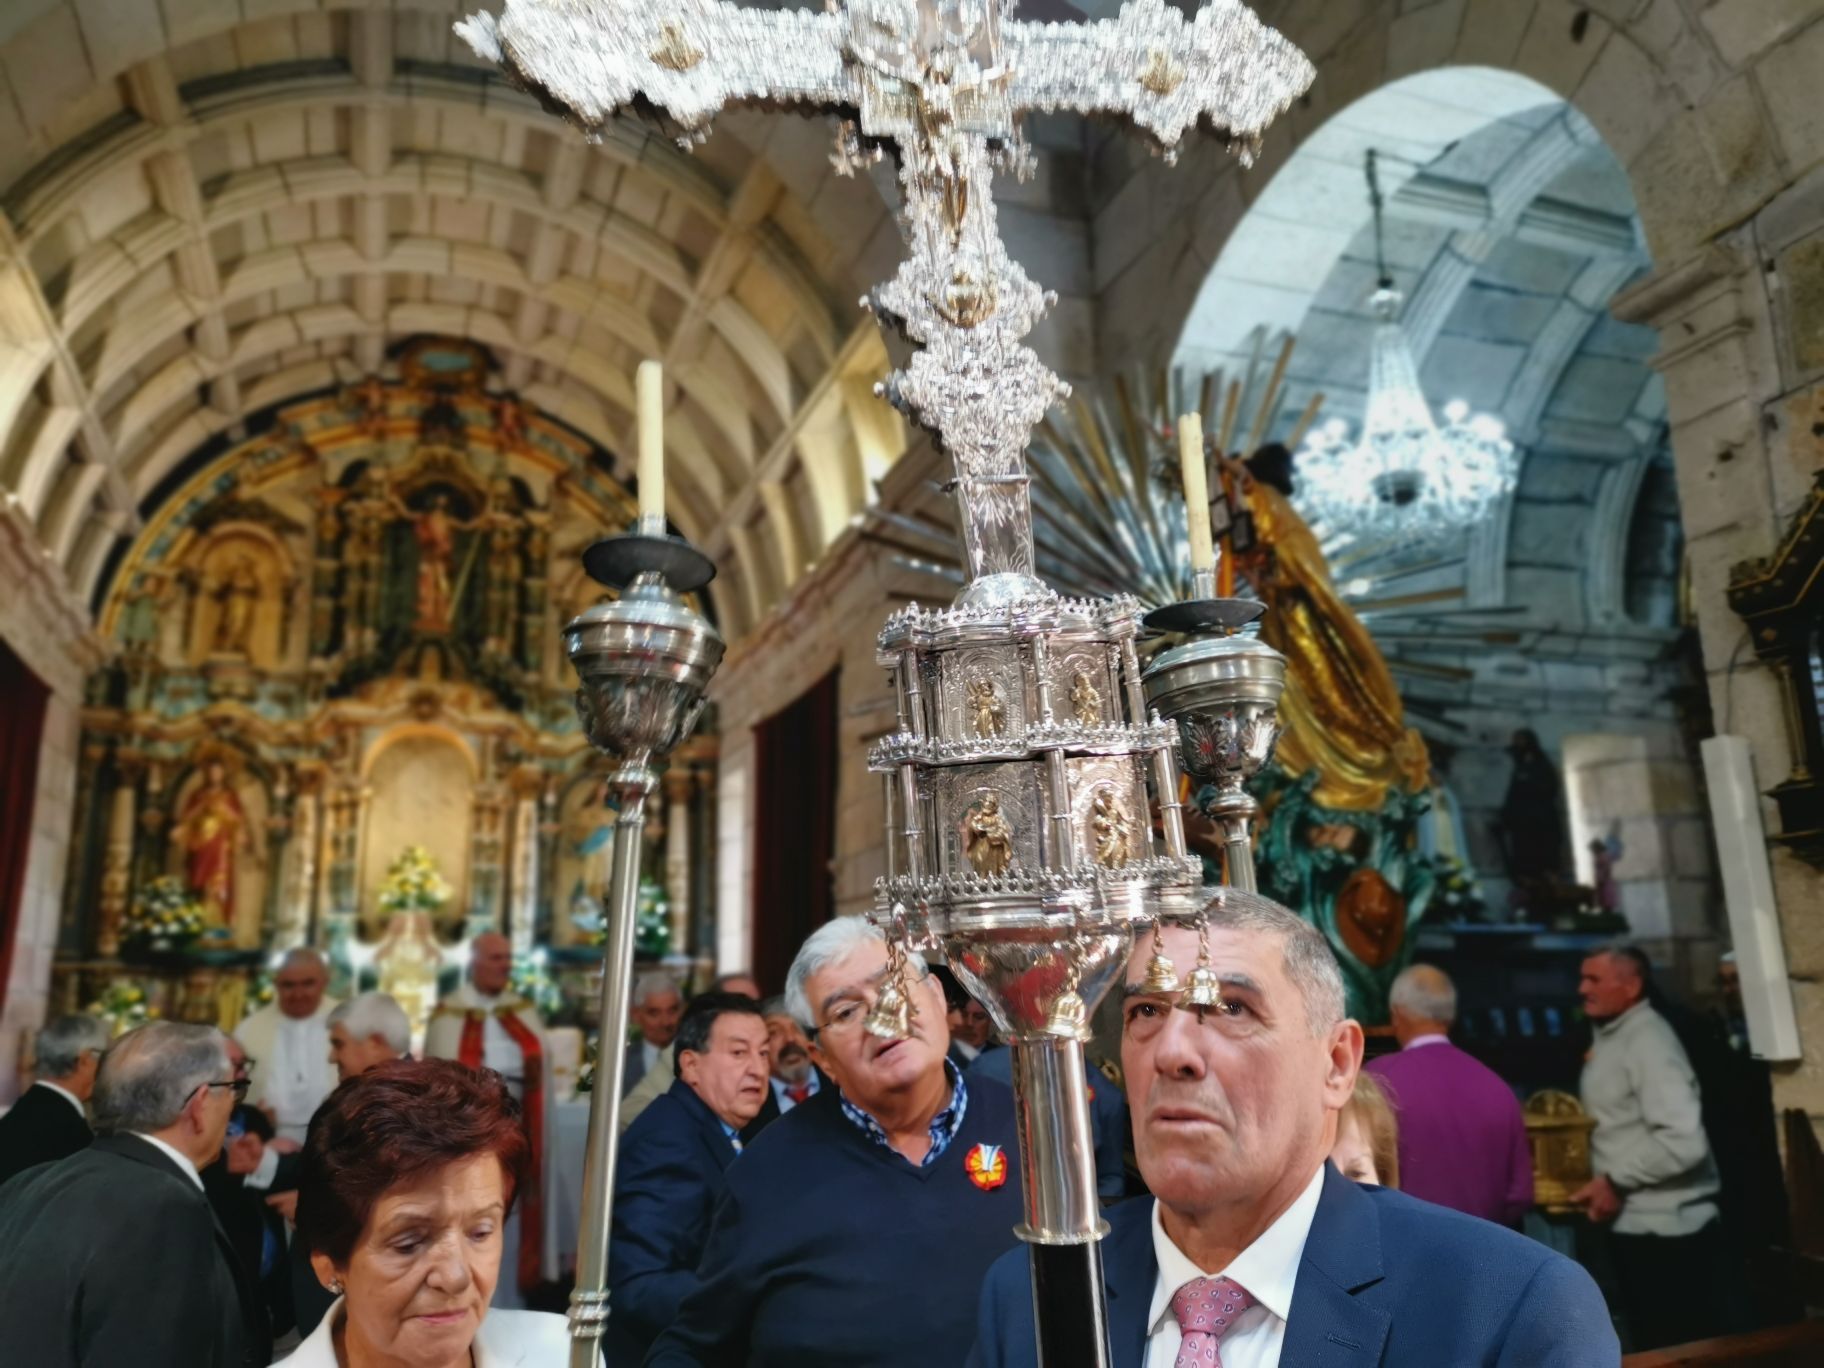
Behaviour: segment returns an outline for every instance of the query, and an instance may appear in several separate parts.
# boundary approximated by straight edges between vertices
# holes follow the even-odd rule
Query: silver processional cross
[[[746,9],[725,0],[507,0],[503,16],[477,15],[456,26],[472,48],[560,106],[589,135],[627,110],[658,118],[686,146],[706,138],[713,115],[730,106],[809,106],[838,118],[835,166],[846,174],[890,149],[897,157],[909,258],[864,302],[921,349],[878,392],[937,437],[955,463],[969,569],[976,582],[1008,575],[997,598],[1031,592],[1033,564],[1024,452],[1031,430],[1069,389],[1022,340],[1053,300],[1011,259],[1000,236],[990,189],[993,171],[1031,172],[1020,120],[1029,111],[1070,111],[1125,119],[1171,160],[1184,133],[1201,123],[1250,154],[1268,124],[1310,85],[1315,72],[1303,54],[1238,0],[1210,0],[1190,20],[1158,0],[1128,0],[1116,18],[1079,25],[1013,21],[1011,0],[847,0],[824,11]]]
[[[1184,133],[1201,124],[1250,154],[1266,128],[1315,78],[1309,61],[1237,0],[1210,0],[1190,19],[1158,0],[1128,0],[1116,18],[1078,25],[1013,21],[1013,0],[832,0],[825,12],[749,10],[723,0],[507,0],[503,16],[477,15],[456,26],[470,45],[593,135],[624,111],[656,121],[687,147],[707,136],[711,119],[727,106],[803,107],[836,117],[835,167],[846,174],[890,152],[898,165],[908,259],[862,302],[918,348],[876,391],[936,437],[953,461],[970,582],[953,607],[973,630],[1028,640],[1042,723],[1021,737],[887,737],[869,767],[899,773],[910,870],[896,884],[890,843],[882,897],[900,922],[899,887],[931,926],[946,925],[945,954],[985,949],[1016,925],[1041,925],[1038,943],[1005,946],[1004,966],[1032,956],[1028,986],[1068,963],[1068,976],[1049,985],[1047,1021],[1011,1031],[1028,1219],[1019,1232],[1032,1250],[1039,1357],[1045,1368],[1089,1368],[1109,1361],[1082,1052],[1092,954],[1117,970],[1148,905],[1188,904],[1200,866],[1184,852],[1169,729],[1143,719],[1131,599],[1065,607],[1035,573],[1024,451],[1032,429],[1069,389],[1022,340],[1053,301],[1006,252],[990,190],[994,172],[1031,173],[1020,121],[1028,111],[1069,111],[1123,119],[1171,159]],[[1064,814],[1072,781],[1066,750],[1132,769],[1149,763],[1165,817],[1167,857],[1100,871],[1076,861],[1069,840],[1022,848],[1033,865],[958,877],[921,868],[919,821],[939,768],[986,757],[1047,766]],[[1130,726],[1054,721],[1043,676],[1047,632],[1122,654]],[[573,1368],[598,1362],[615,1151],[612,1123],[598,1137],[592,1116],[588,1187],[603,1186],[586,1209],[571,1314]],[[883,633],[883,662],[924,631],[918,611],[904,610]],[[1008,1032],[1006,999],[968,969],[969,955],[951,961]],[[902,664],[901,725],[914,731],[920,667]],[[941,637],[956,623],[941,613],[929,621]],[[603,1020],[604,1049],[619,1038]]]

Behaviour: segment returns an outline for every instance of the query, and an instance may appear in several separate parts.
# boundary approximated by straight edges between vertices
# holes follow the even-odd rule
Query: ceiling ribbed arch
[[[446,333],[486,344],[502,362],[501,383],[621,459],[632,448],[632,368],[649,354],[667,362],[672,501],[680,527],[733,559],[758,587],[731,620],[750,620],[780,598],[869,496],[866,477],[904,450],[904,428],[855,411],[856,384],[886,368],[855,307],[857,260],[888,219],[886,205],[821,191],[800,165],[775,173],[765,148],[722,133],[694,157],[625,123],[594,149],[476,63],[447,31],[460,5],[384,0],[368,5],[122,1],[96,22],[89,6],[55,2],[0,16],[0,483],[15,495],[74,594],[87,600],[110,553],[149,510],[145,504],[202,444],[243,436],[251,417],[299,395],[382,371],[390,348],[413,334]]]

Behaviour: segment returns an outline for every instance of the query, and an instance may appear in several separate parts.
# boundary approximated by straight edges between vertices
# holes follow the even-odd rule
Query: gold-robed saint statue
[[[220,758],[205,761],[202,784],[185,801],[174,836],[185,855],[185,885],[200,898],[210,920],[217,925],[233,929],[237,862],[243,856],[257,865],[258,857],[245,809],[229,783],[227,766]]]
[[[1283,730],[1276,749],[1276,763],[1291,773],[1319,772],[1313,799],[1324,807],[1349,811],[1378,811],[1392,787],[1419,793],[1429,785],[1429,755],[1422,737],[1405,723],[1403,703],[1379,647],[1335,589],[1317,539],[1282,491],[1271,483],[1271,467],[1256,471],[1227,459],[1223,467],[1242,494],[1254,523],[1253,545],[1236,559],[1268,609],[1261,621],[1260,638],[1287,658],[1287,684],[1279,706]]]

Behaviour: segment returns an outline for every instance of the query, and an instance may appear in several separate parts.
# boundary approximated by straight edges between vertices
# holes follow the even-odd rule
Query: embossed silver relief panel
[[[1115,674],[1109,669],[1109,651],[1102,643],[1086,647],[1054,648],[1049,675],[1054,715],[1060,720],[1069,720],[1083,726],[1097,726],[1126,720]]]
[[[929,775],[939,872],[950,875],[999,875],[1014,870],[1035,871],[1044,868],[1042,834],[1045,812],[1041,794],[1042,767],[1032,762],[1010,762],[990,765],[948,767]]]
[[[1078,757],[1066,761],[1075,838],[1080,862],[1116,870],[1147,858],[1150,817],[1142,758],[1133,756]]]
[[[1028,712],[1018,646],[1008,644],[942,653],[937,659],[941,680],[940,735],[946,739],[993,743],[996,739],[1017,740],[1026,730]]]

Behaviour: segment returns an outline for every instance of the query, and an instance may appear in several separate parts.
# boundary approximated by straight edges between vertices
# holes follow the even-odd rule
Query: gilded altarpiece
[[[470,343],[429,339],[410,344],[378,375],[281,409],[263,433],[193,462],[112,575],[99,616],[117,654],[91,682],[59,970],[66,1002],[149,958],[122,930],[134,898],[156,878],[176,878],[205,909],[210,931],[155,967],[176,987],[170,1009],[196,1018],[230,1014],[221,969],[250,967],[295,944],[330,949],[343,975],[362,976],[388,933],[377,895],[390,863],[409,845],[424,848],[453,892],[433,926],[448,967],[463,939],[483,929],[507,930],[519,948],[585,946],[599,930],[597,900],[607,885],[613,814],[603,808],[605,762],[585,742],[574,714],[572,672],[559,647],[561,626],[603,592],[580,572],[581,548],[635,514],[606,454],[581,435],[497,387],[486,352]],[[674,956],[711,917],[698,849],[708,854],[715,742],[700,735],[674,757],[669,803],[652,814],[647,862],[673,900]]]

